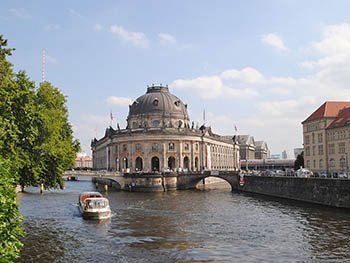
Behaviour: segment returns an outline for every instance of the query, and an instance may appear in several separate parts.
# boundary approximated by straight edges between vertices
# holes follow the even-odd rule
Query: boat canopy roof
[[[84,192],[80,194],[79,199],[83,202],[88,198],[103,198],[103,195],[101,193],[97,192]]]
[[[87,201],[94,202],[98,202],[107,201],[108,203],[108,199],[103,197],[101,198],[87,198],[86,197],[85,202]]]

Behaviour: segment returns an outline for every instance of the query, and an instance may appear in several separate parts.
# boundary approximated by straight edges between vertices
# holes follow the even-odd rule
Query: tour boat
[[[79,201],[78,205],[83,218],[86,219],[96,219],[98,220],[107,219],[111,217],[111,212],[108,199],[103,197],[101,193],[97,192],[84,192],[79,195]]]

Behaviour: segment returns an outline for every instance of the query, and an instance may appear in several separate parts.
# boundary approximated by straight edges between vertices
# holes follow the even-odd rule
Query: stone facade
[[[255,141],[254,137],[250,135],[239,135],[237,136],[240,147],[240,159],[243,160],[258,160],[267,159],[268,157],[268,147],[266,142],[264,141]]]
[[[303,126],[304,156],[305,167],[316,173],[326,172],[332,174],[337,174],[343,172],[348,172],[349,166],[350,138],[350,102],[326,102],[322,105],[304,121],[302,122]]]
[[[240,169],[239,156],[239,143],[229,136],[220,136],[213,133],[210,127],[194,128],[194,122],[191,126],[187,110],[187,105],[169,92],[168,87],[157,86],[148,88],[146,94],[137,99],[130,105],[126,128],[114,130],[111,126],[107,129],[104,137],[99,140],[94,139],[91,145],[93,153],[93,169],[105,169],[111,171],[117,171],[125,173],[162,171],[191,171],[214,170],[236,170]]]

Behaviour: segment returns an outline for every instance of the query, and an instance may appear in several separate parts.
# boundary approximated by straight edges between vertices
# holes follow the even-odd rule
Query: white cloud
[[[149,45],[149,41],[144,33],[140,32],[132,32],[125,30],[122,26],[114,25],[110,27],[110,31],[114,34],[118,36],[119,39],[125,42],[131,43],[133,45],[139,47],[147,48]]]
[[[24,8],[12,8],[8,10],[14,15],[22,19],[27,19],[31,18],[31,16],[28,11]]]
[[[161,33],[159,33],[158,36],[160,40],[159,40],[162,45],[169,45],[176,44],[176,38],[173,36],[169,34]]]
[[[272,152],[281,152],[283,147],[290,152],[295,147],[300,147],[302,143],[302,122],[325,101],[350,100],[350,24],[340,24],[325,27],[320,41],[311,43],[308,51],[315,55],[315,50],[320,56],[313,60],[304,61],[302,65],[315,71],[302,77],[288,76],[268,76],[253,67],[248,67],[241,69],[228,69],[216,74],[184,80],[182,79],[174,80],[170,87],[174,89],[193,91],[203,99],[220,99],[221,105],[232,103],[232,112],[240,111],[243,105],[244,117],[238,117],[228,115],[208,118],[208,122],[223,135],[232,130],[233,123],[237,123],[240,134],[250,134],[260,140],[266,140]],[[244,105],[250,105],[247,110]]]
[[[321,52],[320,53],[333,55],[334,54],[342,54],[350,51],[350,24],[343,23],[339,24],[327,26],[323,29],[323,38],[320,42],[316,42],[312,44],[313,47]]]
[[[279,51],[284,51],[288,49],[285,45],[282,39],[278,35],[273,33],[268,33],[270,34],[264,35],[263,34],[261,38],[263,42],[275,48]]]
[[[57,58],[52,57],[48,55],[46,55],[46,59],[49,63],[58,64],[58,62]]]
[[[108,104],[115,105],[122,107],[127,107],[127,106],[132,104],[132,99],[131,99],[127,97],[121,97],[111,96],[109,97],[108,97],[106,101]]]
[[[225,72],[221,73],[221,77],[222,79],[233,80],[249,84],[264,84],[266,81],[263,75],[259,72],[253,68],[248,67],[241,70],[241,71],[233,69],[224,71]]]
[[[323,38],[320,42],[312,42],[309,49],[318,51],[323,57],[314,61],[304,61],[301,65],[306,68],[310,69],[314,69],[318,67],[322,68],[331,67],[342,67],[350,65],[350,24],[341,23],[343,24],[330,25],[324,28],[322,32]]]
[[[71,17],[82,18],[84,17],[79,13],[71,8],[68,8],[68,12]]]
[[[214,99],[223,94],[223,84],[221,80],[218,76],[204,76],[191,80],[183,80],[181,79],[173,81],[173,82],[170,86],[170,88],[176,90],[176,89],[181,90],[179,89],[193,90],[198,93],[199,96],[206,99]]]
[[[223,89],[223,96],[230,98],[242,98],[240,99],[247,98],[251,98],[256,96],[260,93],[255,89],[251,88],[248,88],[238,89],[225,87]]]
[[[61,26],[57,24],[49,24],[45,26],[45,30],[51,31],[60,30],[61,28]]]
[[[104,28],[102,25],[98,24],[97,24],[93,27],[94,31],[99,32],[103,30]]]

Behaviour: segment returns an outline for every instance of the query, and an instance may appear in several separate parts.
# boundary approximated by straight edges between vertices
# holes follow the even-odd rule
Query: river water
[[[172,262],[350,262],[350,211],[328,208],[284,200],[235,193],[230,191],[229,185],[192,190],[151,193],[119,192],[110,192],[106,195],[110,202],[113,215],[110,220],[103,222],[83,220],[76,205],[80,191],[96,190],[89,178],[79,178],[78,182],[66,182],[67,190],[47,191],[41,196],[38,188],[29,188],[26,193],[19,193],[20,211],[24,217],[24,227],[27,234],[23,241],[24,245],[21,256],[17,262]]]

